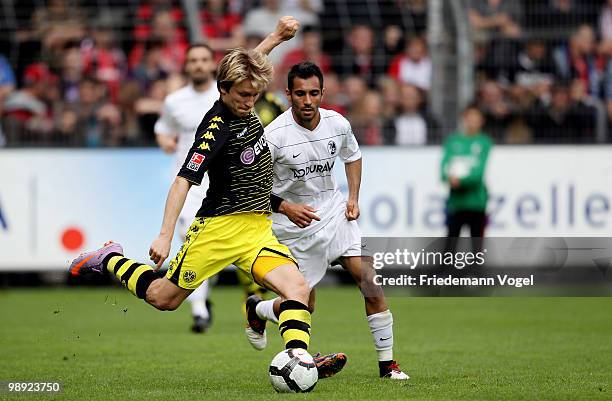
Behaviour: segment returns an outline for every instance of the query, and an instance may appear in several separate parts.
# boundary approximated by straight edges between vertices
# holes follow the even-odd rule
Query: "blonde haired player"
[[[109,243],[99,250],[83,254],[74,260],[70,269],[73,276],[91,272],[103,273],[107,271],[114,275],[134,294],[160,310],[175,310],[203,281],[216,274],[231,263],[251,275],[256,282],[280,295],[279,328],[286,348],[309,348],[311,320],[308,305],[309,288],[287,247],[279,243],[271,229],[272,224],[268,217],[271,212],[272,166],[270,154],[261,124],[253,111],[255,100],[272,78],[272,67],[265,56],[277,45],[293,37],[300,24],[291,17],[282,17],[276,28],[254,51],[235,49],[223,58],[218,69],[217,84],[221,97],[206,114],[197,130],[195,139],[184,163],[168,193],[161,231],[150,247],[149,253],[156,269],[124,257],[122,247],[116,243]],[[168,256],[176,223],[190,187],[201,183],[206,171],[210,177],[209,190],[180,250],[172,261],[165,277],[159,277],[157,271]],[[318,365],[319,373],[328,364]]]

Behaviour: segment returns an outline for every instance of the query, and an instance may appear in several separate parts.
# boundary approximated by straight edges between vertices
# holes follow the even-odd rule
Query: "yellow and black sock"
[[[145,298],[147,289],[152,282],[160,276],[149,266],[139,263],[129,259],[118,253],[111,253],[104,259],[103,264],[110,273],[116,276],[119,280],[128,290],[141,299]]]
[[[300,348],[307,349],[309,344],[310,337],[311,317],[306,305],[294,300],[286,300],[280,304],[279,329],[284,341],[286,349],[295,348]]]

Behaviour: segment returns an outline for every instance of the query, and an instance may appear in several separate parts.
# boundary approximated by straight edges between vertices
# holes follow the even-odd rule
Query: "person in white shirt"
[[[182,88],[170,94],[165,98],[162,113],[154,128],[158,145],[164,152],[175,156],[174,170],[172,176],[176,176],[183,164],[190,148],[194,141],[196,130],[205,114],[219,98],[219,94],[214,76],[216,65],[213,52],[207,44],[197,43],[192,45],[187,49],[184,71],[188,79],[188,84]],[[206,175],[201,185],[192,187],[188,193],[187,198],[178,219],[177,230],[183,241],[208,189],[208,179]],[[191,293],[187,299],[191,304],[193,319],[192,331],[199,333],[206,331],[210,323],[210,313],[207,300],[209,285],[208,281],[204,281],[202,285]]]
[[[360,214],[358,200],[361,177],[361,153],[349,122],[335,111],[319,108],[324,93],[322,72],[318,66],[311,62],[303,62],[293,66],[289,72],[286,95],[291,107],[265,128],[265,132],[274,165],[272,209],[281,213],[273,213],[273,230],[278,239],[290,249],[311,289],[309,309],[314,310],[314,287],[323,278],[329,265],[336,261],[349,271],[364,294],[367,319],[378,355],[380,376],[404,380],[409,378],[400,368],[393,358],[393,319],[381,287],[365,288],[368,280],[363,278],[368,272],[368,266],[362,264],[361,232],[356,221]],[[263,323],[267,320],[277,322],[280,299],[264,301],[252,295],[247,301],[247,314],[254,312]],[[345,166],[349,192],[348,199],[341,193],[332,175],[334,165],[338,156]],[[265,337],[257,339],[249,337],[249,341],[257,349],[265,348]]]

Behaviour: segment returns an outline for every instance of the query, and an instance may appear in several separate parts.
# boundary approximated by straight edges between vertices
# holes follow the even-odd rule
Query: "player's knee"
[[[151,285],[147,291],[146,296],[146,301],[153,306],[158,309],[164,311],[172,311],[177,309],[181,305],[181,300],[174,297],[168,297],[168,295],[164,293],[161,287]]]
[[[287,298],[291,299],[295,299],[307,305],[309,299],[310,289],[305,281],[302,280],[301,282],[293,282],[287,290]]]
[[[177,309],[180,305],[181,302],[176,300],[177,299],[161,298],[163,299],[157,299],[150,302],[153,306],[160,310],[165,311],[173,311]]]
[[[315,304],[313,299],[311,298],[308,303],[308,309],[311,314],[313,314],[315,310]]]

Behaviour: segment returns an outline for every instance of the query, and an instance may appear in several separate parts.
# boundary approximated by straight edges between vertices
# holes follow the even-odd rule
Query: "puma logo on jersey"
[[[245,127],[237,136],[237,138],[240,138],[245,135],[248,131],[249,130]]]
[[[330,163],[329,161],[324,164],[320,164],[308,166],[304,168],[298,169],[291,169],[294,174],[294,178],[303,178],[311,174],[327,172],[332,171],[334,165],[334,161]]]
[[[222,117],[216,116],[212,118],[211,121],[212,122],[219,122],[224,123],[222,119],[220,118]]]

